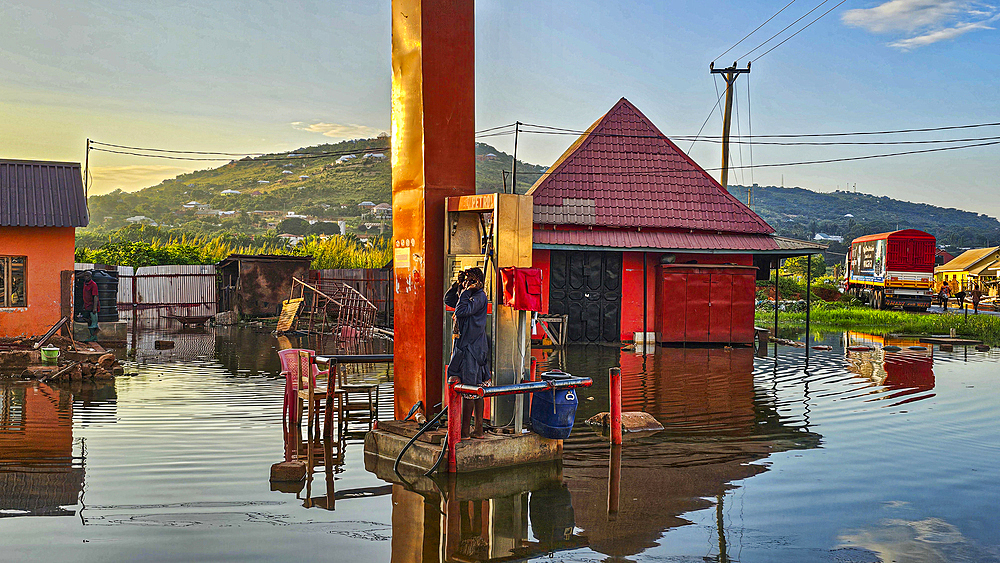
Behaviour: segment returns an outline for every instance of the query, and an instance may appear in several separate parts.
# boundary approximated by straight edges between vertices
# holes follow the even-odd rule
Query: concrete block
[[[563,441],[547,439],[531,432],[519,435],[489,435],[486,439],[480,440],[470,439],[461,441],[456,447],[457,470],[461,473],[489,470],[505,467],[549,461],[561,458]],[[394,460],[410,438],[382,430],[373,430],[366,435],[365,444],[366,456],[370,455]],[[400,468],[406,468],[411,472],[417,470],[422,473],[431,468],[438,457],[443,446],[416,441],[405,453],[400,463]],[[439,471],[447,472],[446,458],[439,467]]]
[[[306,467],[305,463],[298,461],[287,461],[278,463],[272,465],[270,471],[270,481],[275,482],[298,482],[303,480],[306,475]]]

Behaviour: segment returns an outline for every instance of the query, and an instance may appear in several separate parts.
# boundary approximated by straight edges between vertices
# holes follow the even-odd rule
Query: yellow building
[[[967,250],[946,264],[935,268],[935,285],[939,289],[946,280],[953,292],[971,289],[973,284],[991,284],[996,281],[997,269],[996,265],[1000,258],[1000,246]]]

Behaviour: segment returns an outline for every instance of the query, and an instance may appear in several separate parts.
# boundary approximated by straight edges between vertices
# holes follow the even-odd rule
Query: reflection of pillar
[[[617,519],[619,508],[619,501],[621,474],[621,450],[622,446],[619,444],[612,444],[610,449],[609,464],[608,505],[608,519],[613,520]]]
[[[474,0],[392,0],[392,195],[395,290],[394,296],[395,362],[395,416],[401,419],[416,401],[422,400],[429,413],[441,401],[443,350],[444,201],[446,197],[475,194],[474,95]]]
[[[440,561],[439,550],[441,544],[439,506],[427,500],[418,493],[408,490],[403,485],[396,484],[392,485],[392,516],[391,563],[428,563]]]

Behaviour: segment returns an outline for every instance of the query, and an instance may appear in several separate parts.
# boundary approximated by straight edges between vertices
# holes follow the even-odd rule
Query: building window
[[[26,256],[0,256],[0,307],[27,307],[26,292]]]

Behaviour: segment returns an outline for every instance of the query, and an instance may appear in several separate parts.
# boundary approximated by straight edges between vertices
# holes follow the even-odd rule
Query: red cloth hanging
[[[503,304],[517,310],[534,311],[542,311],[542,280],[543,276],[541,268],[522,268],[509,267],[500,269],[503,289]]]

